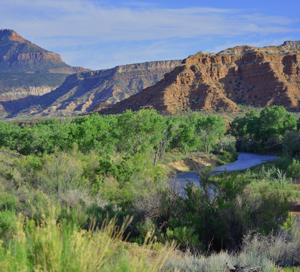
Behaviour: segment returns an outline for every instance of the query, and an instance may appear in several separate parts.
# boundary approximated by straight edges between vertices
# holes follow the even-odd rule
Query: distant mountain
[[[270,46],[261,48],[248,46],[239,46],[225,50],[215,54],[200,52],[187,58],[171,72],[165,75],[163,79],[153,86],[146,88],[140,92],[107,108],[103,107],[98,111],[102,114],[117,114],[129,109],[136,111],[145,108],[154,108],[161,112],[175,113],[180,111],[193,110],[209,111],[216,110],[233,112],[238,112],[240,105],[249,105],[266,107],[273,105],[282,105],[292,111],[300,111],[300,55],[299,42],[287,42],[282,46]]]
[[[37,96],[42,95],[51,91],[63,83],[64,79],[70,74],[89,70],[79,67],[71,67],[61,60],[60,55],[48,51],[23,38],[13,30],[5,29],[0,29],[0,103],[2,101],[6,102],[24,98],[31,95]],[[9,114],[1,104],[0,105],[0,117],[4,117]]]
[[[79,72],[86,71],[86,69],[79,67],[71,67],[61,60],[61,56],[55,53],[46,50],[42,48],[23,38],[13,30],[5,29],[0,29],[0,72],[9,73],[23,72],[32,73],[58,73],[71,74]]]
[[[39,97],[33,101],[30,98],[13,101],[1,104],[12,114],[9,116],[17,116],[50,115],[54,116],[71,114],[75,112],[89,111],[94,108],[102,108],[119,101],[125,99],[147,87],[153,85],[163,78],[164,74],[169,72],[182,62],[176,59],[175,61],[157,61],[118,66],[111,69],[78,73],[67,77],[61,86],[51,92]]]

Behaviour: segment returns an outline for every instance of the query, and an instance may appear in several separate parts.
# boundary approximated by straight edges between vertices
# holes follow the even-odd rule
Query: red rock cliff
[[[238,104],[260,106],[283,105],[291,110],[300,110],[300,50],[283,46],[277,46],[258,48],[247,46],[238,46],[222,51],[217,54],[211,54],[200,52],[185,59],[180,66],[176,67],[171,73],[165,75],[163,79],[153,86],[147,88],[125,100],[118,103],[107,109],[102,109],[99,113],[121,113],[127,109],[138,110],[142,108],[154,108],[159,111],[172,113],[189,109],[194,110],[224,110],[234,112],[239,110]]]

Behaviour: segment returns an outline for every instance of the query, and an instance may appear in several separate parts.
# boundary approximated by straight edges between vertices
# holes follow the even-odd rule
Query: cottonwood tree
[[[216,144],[216,140],[224,136],[224,134],[226,130],[226,124],[222,119],[220,116],[210,115],[212,116],[205,116],[198,119],[195,128],[195,134],[197,139],[202,145],[202,146],[208,155],[212,145]]]
[[[166,125],[165,129],[161,132],[162,134],[160,138],[160,140],[155,147],[154,163],[154,167],[155,166],[158,159],[163,159],[166,149],[170,146],[172,141],[174,141],[174,139],[177,139],[182,132],[182,127],[180,127],[180,124],[181,120],[177,117],[169,117],[166,121]]]
[[[297,120],[292,114],[287,112],[283,106],[271,106],[273,107],[268,107],[263,110],[260,114],[257,124],[256,130],[255,137],[257,141],[261,141],[262,143],[266,142],[268,138],[275,137],[280,135],[284,135],[286,131],[293,131],[297,129]]]
[[[112,140],[110,136],[110,126],[108,122],[97,113],[95,113],[86,117],[80,117],[75,120],[70,126],[70,138],[72,142],[76,142],[80,150],[84,153],[90,152],[92,149],[96,150],[105,151],[114,148],[110,141]]]
[[[116,126],[114,130],[117,141],[118,150],[127,152],[132,155],[134,155],[139,152],[143,152],[150,149],[153,149],[162,138],[162,131],[166,128],[166,124],[164,118],[155,111],[157,110],[142,110],[135,112],[128,110],[126,112],[118,116],[117,119]]]

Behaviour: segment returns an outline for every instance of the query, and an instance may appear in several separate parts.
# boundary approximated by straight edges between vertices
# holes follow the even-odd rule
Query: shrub
[[[282,148],[285,155],[295,157],[293,156],[299,155],[300,149],[300,134],[299,132],[291,131],[287,131],[283,138]]]
[[[219,142],[218,142],[216,147],[215,150],[216,153],[221,153],[228,152],[232,153],[236,152],[236,148],[235,146],[236,142],[236,138],[233,136],[230,135],[223,138],[221,138]]]
[[[0,211],[3,210],[9,210],[16,209],[18,205],[18,200],[16,196],[3,192],[0,196]]]
[[[9,210],[5,211],[0,211],[0,240],[3,240],[7,242],[10,239],[16,234],[17,230],[17,222],[19,222],[19,218],[16,217],[15,212],[14,210],[8,211]]]
[[[173,230],[169,228],[167,228],[166,233],[164,236],[165,239],[169,241],[175,240],[182,248],[197,248],[198,250],[202,247],[202,243],[199,240],[199,235],[194,232],[196,231],[192,228],[188,228],[185,226],[183,227],[178,227]]]
[[[64,193],[67,190],[82,188],[85,181],[82,177],[83,173],[83,168],[82,161],[75,156],[64,152],[57,152],[57,153],[48,155],[44,155],[44,157],[40,159],[36,157],[31,156],[23,157],[20,163],[21,165],[21,173],[25,181],[32,186],[37,189],[41,190],[47,194],[59,196],[59,195]]]
[[[247,152],[251,153],[256,152],[259,148],[259,143],[253,140],[248,140],[246,141],[237,141],[236,146],[238,151],[243,152]]]
[[[229,249],[236,249],[244,236],[251,230],[255,229],[264,234],[267,235],[273,230],[279,229],[287,217],[290,203],[289,192],[269,190],[268,184],[263,183],[254,188],[249,187],[251,180],[249,177],[231,173],[225,173],[211,178],[208,173],[201,174],[200,184],[201,188],[187,184],[185,190],[185,198],[179,198],[164,209],[169,210],[169,217],[163,219],[169,223],[166,227],[173,229],[180,227],[195,228],[195,233],[199,235],[199,241],[212,250]],[[276,186],[284,186],[283,181],[287,179],[281,176]]]
[[[285,156],[280,158],[279,158],[273,161],[274,167],[277,168],[278,168],[282,170],[287,170],[287,169],[291,163],[292,162],[291,158]]]
[[[293,159],[292,163],[288,166],[287,171],[287,176],[293,178],[293,179],[297,179],[300,178],[300,162],[297,160]]]

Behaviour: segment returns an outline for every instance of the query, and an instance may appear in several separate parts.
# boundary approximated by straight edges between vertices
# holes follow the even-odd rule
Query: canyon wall
[[[36,102],[38,97],[43,95],[52,91],[62,84],[65,78],[70,74],[81,72],[90,71],[81,67],[72,67],[63,62],[60,55],[46,50],[25,39],[13,30],[7,29],[1,29],[0,32],[0,118],[5,118],[13,112],[16,112],[25,108],[31,104]]]
[[[274,105],[282,105],[291,110],[300,111],[300,50],[294,47],[290,48],[286,46],[272,46],[261,48],[246,46],[239,46],[222,51],[217,54],[209,54],[204,52],[200,52],[185,59],[180,66],[176,67],[172,72],[166,74],[164,78],[153,86],[146,88],[137,94],[114,105],[99,111],[102,114],[114,114],[124,112],[126,109],[137,110],[144,108],[154,108],[161,112],[166,112],[175,113],[179,111],[192,110],[200,110],[204,111],[217,110],[233,112],[239,112],[239,104],[246,105],[260,106],[264,107]]]
[[[96,109],[100,109],[127,98],[145,88],[154,84],[163,78],[164,74],[169,72],[182,62],[180,61],[159,61],[153,62],[140,63],[120,66],[111,69],[79,73],[68,76],[62,85],[50,93],[44,95],[34,102],[21,110],[15,102],[17,111],[11,114],[25,115],[29,114],[34,115],[49,115],[51,116],[71,114],[75,112],[83,112],[91,110],[96,106]]]

